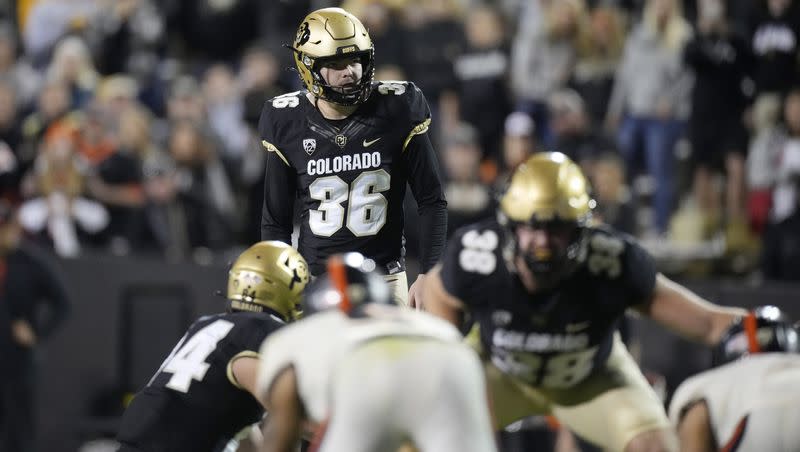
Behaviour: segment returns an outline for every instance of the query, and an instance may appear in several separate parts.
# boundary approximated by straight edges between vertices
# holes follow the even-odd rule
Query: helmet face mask
[[[517,168],[501,198],[498,219],[507,232],[505,256],[510,268],[515,271],[522,271],[518,266],[523,265],[534,275],[538,287],[551,287],[571,274],[586,255],[586,229],[591,219],[591,212],[595,204],[589,195],[589,185],[579,167],[562,153],[551,152],[535,154]]]
[[[356,17],[340,8],[325,8],[310,13],[303,21],[299,28],[292,46],[296,68],[304,85],[316,97],[336,104],[348,106],[357,105],[364,102],[369,96],[374,75],[374,46],[365,27]],[[321,70],[327,64],[341,59],[357,58],[362,65],[362,75],[352,86],[345,89],[330,85],[322,75]]]
[[[364,305],[371,304],[393,304],[390,289],[384,279],[375,269],[375,262],[365,258],[359,253],[352,252],[343,254],[330,256],[327,263],[327,272],[313,281],[306,290],[303,296],[303,311],[305,315],[328,310],[339,310],[352,317],[361,316]]]
[[[522,263],[535,275],[538,285],[542,287],[549,287],[556,284],[562,279],[570,275],[576,268],[578,263],[582,261],[585,254],[585,228],[576,222],[570,221],[552,220],[546,222],[512,223],[508,228],[513,236],[509,241],[513,247],[514,264],[518,266]]]
[[[753,354],[768,352],[800,353],[800,331],[790,324],[788,317],[778,308],[774,306],[762,306],[756,308],[745,317],[734,322],[723,335],[722,338],[712,351],[712,365],[717,366],[725,364]]]
[[[270,309],[288,321],[295,320],[299,314],[300,295],[309,281],[309,273],[307,263],[299,253],[290,246],[282,242],[274,241],[264,241],[256,244],[244,251],[233,264],[229,272],[227,295],[231,311],[241,311],[262,312],[266,309]]]

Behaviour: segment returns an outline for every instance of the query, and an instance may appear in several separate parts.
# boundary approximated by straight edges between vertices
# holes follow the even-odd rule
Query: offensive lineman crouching
[[[243,252],[232,266],[228,281],[229,312],[203,317],[194,322],[149,382],[135,397],[123,415],[118,439],[121,444],[120,452],[215,452],[243,428],[258,421],[264,409],[253,396],[258,355],[256,351],[265,337],[295,318],[300,295],[309,280],[307,264],[297,251],[282,242],[260,242]]]
[[[589,185],[579,167],[562,153],[537,153],[516,169],[501,200],[498,218],[461,228],[449,241],[442,260],[427,277],[423,301],[425,309],[460,326],[463,312],[468,311],[479,328],[477,345],[485,359],[495,419],[499,428],[529,415],[552,414],[580,436],[608,450],[627,452],[673,450],[677,446],[664,407],[615,332],[618,321],[630,307],[688,338],[711,345],[716,344],[728,325],[745,310],[715,306],[658,273],[651,257],[630,237],[590,221],[594,202],[589,196]]]

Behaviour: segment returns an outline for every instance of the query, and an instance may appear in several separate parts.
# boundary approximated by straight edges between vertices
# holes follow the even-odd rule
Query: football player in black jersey
[[[374,82],[374,47],[366,29],[356,17],[340,8],[325,8],[313,12],[304,18],[292,45],[297,69],[306,89],[267,100],[259,122],[261,145],[268,151],[261,230],[261,240],[278,240],[290,243],[295,197],[300,199],[301,223],[298,249],[308,261],[312,275],[322,274],[326,257],[337,253],[356,251],[375,261],[384,270],[399,304],[415,304],[422,278],[441,256],[446,235],[446,205],[434,151],[427,133],[431,118],[425,96],[412,82]],[[421,277],[408,289],[405,272],[403,202],[408,182],[419,207],[420,229]]]
[[[264,409],[254,396],[256,373],[258,367],[257,352],[265,337],[296,317],[300,295],[309,279],[307,264],[301,255],[286,243],[274,241],[257,243],[242,253],[230,269],[227,292],[229,310],[225,313],[202,317],[194,322],[149,382],[133,399],[123,416],[118,436],[122,452],[167,451],[216,451],[245,427],[259,421]]]
[[[683,336],[710,345],[715,344],[729,325],[745,310],[715,306],[657,272],[652,257],[630,237],[592,222],[591,213],[594,206],[585,177],[577,165],[561,153],[536,153],[515,171],[501,199],[497,218],[461,228],[449,241],[441,263],[430,272],[425,283],[424,308],[459,325],[466,310],[477,325],[479,340],[475,341],[485,359],[496,424],[499,428],[529,415],[551,414],[576,433],[605,449],[619,451],[674,450],[676,441],[662,405],[614,330],[627,308],[631,307]]]

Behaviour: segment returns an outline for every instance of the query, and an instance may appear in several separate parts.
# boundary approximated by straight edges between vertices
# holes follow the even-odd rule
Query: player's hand
[[[409,300],[409,307],[414,308],[418,310],[423,310],[424,306],[422,298],[422,291],[424,283],[425,274],[419,274],[416,280],[412,284],[409,289],[408,302]]]
[[[18,319],[11,322],[11,330],[12,336],[17,344],[27,348],[33,347],[37,341],[36,335],[31,325],[26,320]]]

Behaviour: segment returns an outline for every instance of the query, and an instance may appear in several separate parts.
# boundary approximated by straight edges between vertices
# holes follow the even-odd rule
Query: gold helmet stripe
[[[427,118],[427,119],[413,128],[404,141],[401,153],[405,151],[411,139],[416,135],[425,134],[428,130],[431,122],[431,118]]]
[[[262,140],[262,144],[267,150],[267,151],[276,153],[287,166],[291,166],[288,161],[280,151],[273,145],[265,140]]]

